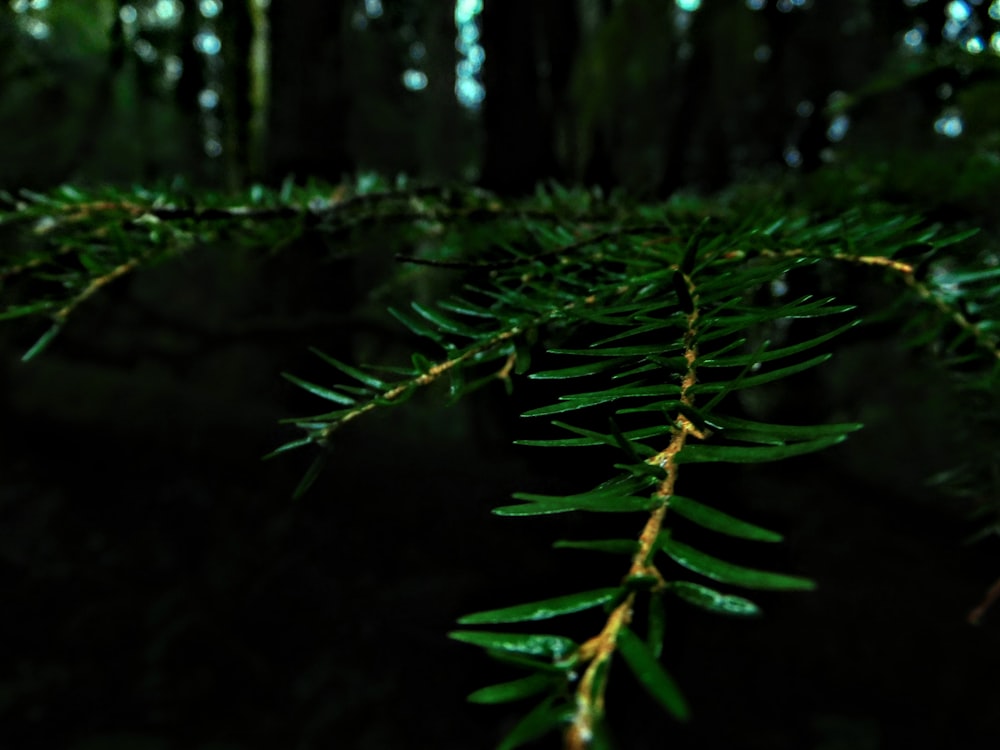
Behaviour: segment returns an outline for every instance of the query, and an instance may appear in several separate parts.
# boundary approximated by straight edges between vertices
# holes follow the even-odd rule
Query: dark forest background
[[[315,404],[279,377],[286,370],[323,383],[309,345],[351,362],[391,357],[412,343],[376,312],[386,301],[367,292],[393,271],[376,230],[347,260],[303,241],[276,254],[220,244],[140,272],[84,305],[50,350],[30,364],[19,359],[42,330],[25,323],[0,326],[0,744],[9,750],[273,750],[493,747],[517,717],[517,708],[469,706],[467,692],[512,675],[444,636],[463,613],[614,582],[618,573],[584,553],[550,551],[552,539],[596,533],[582,519],[511,520],[489,515],[514,492],[576,490],[603,472],[510,445],[526,429],[515,414],[546,399],[518,386],[510,399],[498,387],[445,410],[434,394],[357,427],[310,493],[295,503],[289,497],[309,459],[258,460],[290,436],[277,420],[315,411]],[[300,0],[268,3],[207,0],[13,0],[0,5],[0,190],[159,185],[198,196],[285,182],[417,179],[475,184],[505,197],[527,195],[548,181],[655,201],[748,186],[835,210],[866,198],[898,201],[937,220],[997,228],[1000,181],[1000,2],[893,0],[485,0]],[[941,437],[952,412],[941,370],[894,340],[893,321],[863,329],[802,392],[775,394],[787,419],[858,420],[869,426],[841,449],[772,469],[715,477],[715,493],[742,498],[756,519],[782,531],[790,541],[758,563],[816,578],[817,593],[760,597],[766,617],[746,623],[677,608],[672,614],[670,668],[695,708],[692,725],[675,726],[622,678],[613,682],[611,719],[622,747],[855,750],[931,747],[996,748],[1000,739],[1000,633],[995,612],[974,628],[965,619],[998,573],[996,535],[965,543],[984,526],[927,485],[926,478],[957,463],[963,449]],[[874,291],[837,288],[850,300],[875,309]]]

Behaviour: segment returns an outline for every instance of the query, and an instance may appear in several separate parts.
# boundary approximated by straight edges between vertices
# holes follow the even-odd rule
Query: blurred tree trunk
[[[223,152],[226,187],[232,191],[242,188],[248,175],[250,162],[249,129],[253,113],[250,101],[250,70],[252,50],[253,28],[248,2],[234,2],[227,5],[226,10],[220,17],[222,21],[220,32],[224,57],[223,82],[224,90],[221,100],[224,104],[223,118],[225,135]]]
[[[556,158],[560,118],[564,118],[566,91],[579,36],[577,8],[575,0],[556,0],[540,3],[529,0],[506,0],[486,3],[482,16],[482,36],[486,57],[483,73],[486,96],[483,108],[483,122],[485,137],[481,183],[486,187],[504,193],[516,193],[530,190],[540,175],[561,179],[566,173]],[[572,142],[563,136],[563,150],[572,149]]]
[[[279,181],[290,173],[338,180],[343,173],[353,171],[355,166],[346,148],[348,114],[352,104],[344,83],[345,71],[343,36],[349,8],[343,3],[320,0],[299,0],[286,3],[271,3],[273,80],[282,82],[272,93],[272,107],[269,131],[271,135],[268,178]]]

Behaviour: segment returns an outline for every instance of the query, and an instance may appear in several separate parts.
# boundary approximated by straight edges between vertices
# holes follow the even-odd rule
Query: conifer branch
[[[602,719],[604,712],[606,681],[605,676],[622,630],[630,624],[637,593],[633,590],[612,610],[601,633],[581,646],[579,657],[582,662],[589,662],[576,691],[576,708],[565,734],[566,750],[585,750],[593,740],[595,724]],[[677,413],[669,445],[655,455],[647,459],[647,463],[663,469],[665,475],[654,493],[660,502],[652,511],[638,539],[638,543],[626,580],[650,576],[657,581],[654,590],[664,586],[663,576],[651,562],[675,489],[679,467],[676,458],[687,442],[688,436],[703,437],[702,433],[683,413]],[[697,382],[696,363],[698,356],[697,340],[699,312],[698,297],[691,279],[679,271],[675,272],[686,288],[692,302],[691,309],[688,313],[684,342],[685,373],[681,384],[679,401],[686,407],[693,407],[694,399],[691,390]]]
[[[139,267],[141,258],[133,258],[128,261],[117,266],[105,273],[91,279],[85,288],[68,302],[55,312],[54,317],[57,323],[61,325],[77,307],[91,297],[106,285],[124,276]]]
[[[861,255],[846,253],[818,254],[800,248],[782,251],[765,250],[760,253],[766,257],[814,257],[885,269],[896,275],[907,286],[915,292],[920,299],[930,304],[947,319],[954,323],[960,330],[971,335],[977,346],[994,358],[1000,360],[1000,347],[996,336],[991,336],[983,326],[969,319],[968,315],[957,304],[952,304],[930,284],[920,276],[921,265],[911,263],[880,255]]]

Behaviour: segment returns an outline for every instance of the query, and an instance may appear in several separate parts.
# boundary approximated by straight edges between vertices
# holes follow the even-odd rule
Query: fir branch
[[[630,624],[637,593],[633,590],[613,609],[600,633],[580,646],[579,660],[588,664],[576,691],[575,712],[565,734],[567,750],[586,750],[593,739],[596,726],[604,716],[606,680],[602,679],[616,650],[623,630]],[[681,410],[674,417],[673,437],[665,448],[646,461],[666,473],[655,492],[658,503],[650,515],[638,539],[638,544],[625,580],[650,577],[656,580],[655,589],[662,589],[665,583],[662,574],[651,562],[675,489],[679,468],[677,457],[690,436],[705,438],[703,434]],[[697,382],[696,363],[698,359],[697,339],[699,314],[698,295],[690,277],[678,270],[673,277],[681,280],[691,300],[691,308],[687,314],[683,356],[686,366],[680,389],[679,402],[687,409],[693,409],[694,399],[691,390]]]

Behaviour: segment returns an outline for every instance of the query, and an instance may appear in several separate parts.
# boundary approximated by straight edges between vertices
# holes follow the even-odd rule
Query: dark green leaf
[[[376,377],[344,363],[330,356],[315,348],[309,347],[311,351],[329,364],[369,387],[379,390],[385,388],[385,383]]]
[[[300,481],[293,493],[293,499],[299,499],[308,491],[322,472],[330,456],[330,451],[323,450],[313,461]]]
[[[678,720],[685,721],[689,719],[690,713],[688,706],[676,683],[663,668],[643,641],[628,628],[623,628],[619,633],[617,641],[618,650],[637,678],[652,696]]]
[[[51,301],[44,301],[18,307],[13,307],[9,308],[0,314],[0,320],[7,320],[39,313],[50,311],[59,306],[59,303]]]
[[[568,707],[555,705],[554,699],[546,699],[522,719],[498,746],[496,750],[513,750],[544,735],[566,723],[571,719],[572,713]]]
[[[564,379],[592,375],[611,368],[619,364],[614,360],[603,360],[578,366],[555,370],[551,370],[536,372],[529,375],[529,379]]]
[[[841,423],[821,425],[787,425],[758,422],[734,417],[713,415],[708,421],[709,426],[726,436],[733,435],[740,440],[754,440],[758,442],[782,442],[786,440],[801,440],[842,435],[859,430],[864,426],[859,423]]]
[[[594,438],[582,438],[537,439],[539,440],[514,440],[512,444],[534,447],[590,447],[605,444],[605,442]]]
[[[486,649],[486,655],[495,660],[515,667],[532,671],[564,676],[576,666],[576,661],[572,659],[555,662],[513,652],[494,649]]]
[[[61,331],[62,323],[55,323],[49,328],[21,358],[24,363],[32,359],[44,350],[58,334]]]
[[[638,544],[636,541],[627,539],[613,539],[609,540],[585,540],[581,541],[569,540],[560,540],[555,542],[553,546],[556,548],[585,550],[606,552],[610,553],[633,554],[638,548]]]
[[[580,438],[572,438],[541,440],[514,440],[515,444],[540,447],[578,447],[604,445],[622,448],[631,454],[644,447],[631,442],[664,435],[670,433],[670,425],[661,425],[623,433],[608,435],[585,429],[576,427],[560,421],[552,421],[553,425],[584,436]],[[624,448],[623,441],[630,447]]]
[[[470,614],[459,619],[458,623],[462,625],[487,624],[541,620],[585,610],[599,606],[614,598],[620,590],[616,587],[598,589],[505,608]]]
[[[664,320],[654,319],[649,321],[646,315],[636,315],[636,321],[644,324],[626,331],[598,340],[593,343],[595,349],[609,343],[625,340],[632,337],[645,335],[655,331],[660,331],[666,328],[682,330],[686,329],[686,316],[678,310],[672,317]],[[591,353],[587,350],[570,350],[566,353],[579,354]],[[677,342],[674,347],[682,349],[682,342]],[[614,351],[614,349],[600,349],[597,351]],[[670,310],[676,310],[676,304],[672,304]],[[663,351],[663,347],[657,347],[658,351]],[[613,354],[610,356],[622,356]],[[640,347],[645,349],[649,347]]]
[[[434,366],[433,363],[420,353],[413,353],[411,359],[414,369],[414,374],[423,374],[429,371]]]
[[[943,238],[934,240],[932,244],[937,249],[961,242],[976,235],[981,231],[980,228],[972,228]]]
[[[622,386],[602,391],[582,393],[560,397],[561,402],[550,406],[533,409],[523,413],[522,416],[529,417],[542,416],[581,409],[610,402],[624,398],[647,397],[665,395],[675,395],[679,393],[681,387],[677,384],[666,383],[658,385],[642,386]]]
[[[755,616],[760,614],[759,608],[750,600],[736,596],[724,594],[704,586],[686,581],[674,581],[669,584],[669,588],[680,598],[690,603],[716,613],[735,616]]]
[[[705,367],[728,367],[759,363],[770,361],[802,352],[823,343],[860,324],[861,320],[853,320],[843,326],[815,337],[807,341],[779,349],[773,349],[758,353],[750,353],[727,357],[720,357],[714,356],[698,359],[697,366]]]
[[[605,513],[620,513],[648,511],[656,507],[661,501],[651,498],[607,494],[590,497],[576,496],[563,498],[556,496],[533,496],[517,493],[512,497],[528,501],[521,505],[512,505],[495,508],[492,512],[500,516],[523,516],[548,515],[576,511],[583,511]],[[531,500],[532,497],[545,498],[545,500]]]
[[[965,285],[975,283],[980,281],[1000,278],[1000,267],[995,267],[986,270],[963,272],[959,272],[943,274],[939,283],[952,285],[956,284],[961,285]]]
[[[552,635],[467,631],[461,630],[448,633],[451,638],[487,649],[537,656],[545,656],[558,661],[576,649],[576,644],[570,639],[562,636]]]
[[[703,383],[697,384],[691,388],[691,393],[711,393],[719,391],[726,392],[754,387],[778,380],[803,371],[827,361],[832,355],[828,354],[823,354],[803,362],[774,370],[762,372],[762,374],[744,377],[738,384],[728,381],[717,383]]]
[[[411,306],[417,313],[437,327],[441,331],[455,334],[471,338],[477,338],[481,333],[472,327],[454,320],[432,308],[422,305],[415,301],[412,301]]]
[[[487,308],[482,307],[468,301],[456,298],[447,300],[443,300],[438,303],[441,308],[453,312],[472,317],[494,320],[497,318],[497,313]]]
[[[425,323],[425,321],[416,319],[394,308],[391,307],[387,310],[408,329],[416,335],[428,338],[437,343],[444,344],[444,339],[443,334],[438,330]]]
[[[667,356],[674,352],[683,351],[681,343],[668,344],[654,343],[630,346],[581,349],[551,349],[552,353],[572,355],[607,357],[638,357],[650,355]]]
[[[846,435],[836,435],[797,443],[777,445],[755,446],[686,444],[676,456],[677,463],[729,462],[734,463],[755,463],[779,460],[821,450],[842,442],[846,439]]]
[[[706,219],[690,237],[683,257],[680,266],[681,273],[685,276],[690,276],[694,270],[696,257],[702,242],[707,221]]]
[[[714,580],[755,589],[798,590],[812,590],[816,585],[810,580],[805,578],[747,568],[720,560],[670,538],[669,534],[663,532],[657,540],[657,546],[662,549],[673,559],[684,567]]]
[[[516,375],[522,375],[526,373],[530,367],[531,361],[531,351],[529,343],[524,340],[523,337],[517,337],[515,345],[515,350],[514,371]]]
[[[645,461],[638,461],[637,463],[627,464],[617,463],[613,464],[614,468],[630,473],[633,477],[642,477],[655,479],[658,482],[662,482],[668,474],[662,465],[648,463]],[[649,454],[653,456],[654,452],[650,448]]]
[[[689,289],[687,281],[684,275],[679,271],[674,273],[671,280],[673,288],[678,298],[678,303],[681,310],[685,313],[689,315],[694,312],[694,302]]]
[[[286,443],[267,454],[262,457],[262,460],[267,460],[287,451],[310,444],[314,442],[313,438],[310,436]]]
[[[350,406],[356,403],[355,399],[309,382],[288,373],[282,372],[281,374],[285,379],[317,396],[342,405]]]
[[[732,536],[766,542],[777,542],[782,540],[782,536],[777,533],[740,520],[722,512],[686,497],[678,496],[672,496],[669,502],[669,510],[708,529]]]
[[[510,702],[529,697],[545,690],[554,684],[553,677],[549,674],[534,674],[524,678],[479,689],[469,695],[467,700],[474,703],[487,704],[494,704]]]

